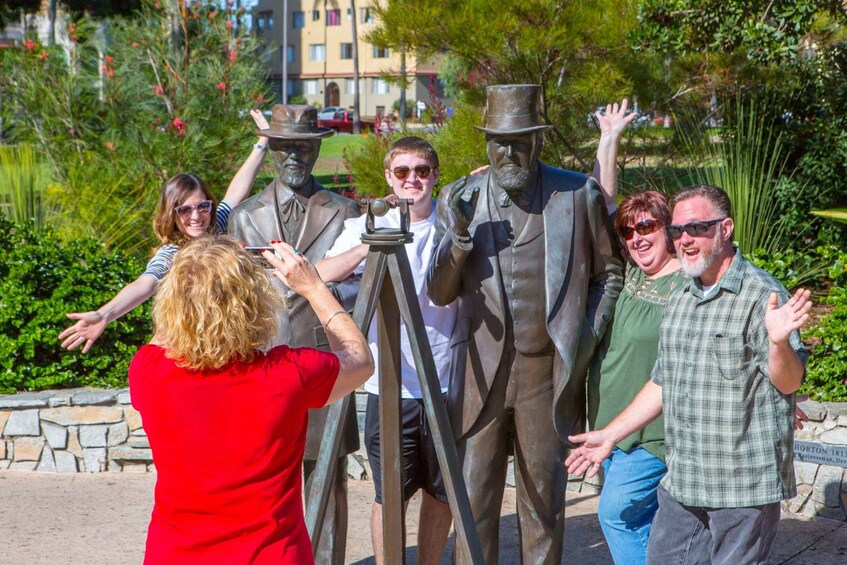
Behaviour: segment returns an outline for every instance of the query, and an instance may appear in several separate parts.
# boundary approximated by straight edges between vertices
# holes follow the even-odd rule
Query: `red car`
[[[333,119],[325,120],[318,119],[318,127],[330,128],[337,133],[341,132],[352,133],[353,125],[353,115],[351,111],[345,110],[335,112]],[[374,129],[374,122],[370,120],[361,119],[361,128],[362,132],[371,131]]]

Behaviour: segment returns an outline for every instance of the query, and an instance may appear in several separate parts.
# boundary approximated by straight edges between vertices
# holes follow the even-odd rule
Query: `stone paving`
[[[142,563],[145,535],[153,500],[154,473],[138,474],[59,474],[6,470],[0,472],[0,496],[4,516],[0,522],[0,564],[27,565]],[[847,525],[840,521],[784,515],[771,561],[775,565],[835,564],[847,562]],[[565,562],[592,565],[611,563],[596,517],[597,496],[568,492],[565,552]],[[348,564],[369,565],[374,563],[368,534],[372,485],[370,481],[350,481],[350,524],[348,540]],[[501,527],[501,565],[518,564],[516,518],[514,514],[514,489],[506,488]],[[407,544],[413,547],[416,533],[417,504],[414,499],[409,511]],[[406,562],[415,564],[414,549],[408,549]],[[447,565],[451,562],[447,551],[441,563]]]

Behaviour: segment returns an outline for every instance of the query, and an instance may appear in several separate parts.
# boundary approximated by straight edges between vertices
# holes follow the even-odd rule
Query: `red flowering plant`
[[[111,247],[147,252],[155,243],[149,226],[157,198],[165,181],[178,172],[196,171],[219,197],[254,143],[254,126],[247,111],[270,97],[263,63],[264,49],[251,34],[235,9],[227,13],[213,2],[180,3],[178,12],[174,4],[144,0],[138,16],[110,18],[107,44],[95,32],[98,24],[81,15],[57,29],[57,46],[45,47],[33,36],[14,48],[0,50],[0,88],[3,94],[2,114],[14,142],[26,142],[38,148],[55,175],[54,205],[62,211],[55,219],[60,233],[77,236],[90,233]]]

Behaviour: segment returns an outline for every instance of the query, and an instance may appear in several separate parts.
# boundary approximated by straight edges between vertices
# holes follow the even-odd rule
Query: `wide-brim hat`
[[[319,139],[333,135],[332,129],[318,127],[317,109],[309,105],[287,105],[277,104],[272,107],[269,129],[257,130],[258,135],[270,138],[291,139]]]
[[[487,87],[486,91],[487,95],[485,113],[486,122],[484,126],[474,126],[477,130],[490,134],[500,135],[509,134],[522,134],[547,130],[553,126],[542,123],[540,115],[540,85],[522,84],[520,85],[496,85]]]

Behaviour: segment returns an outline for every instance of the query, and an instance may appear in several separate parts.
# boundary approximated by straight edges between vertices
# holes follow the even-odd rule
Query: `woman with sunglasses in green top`
[[[589,422],[593,430],[603,427],[623,410],[649,378],[658,352],[659,328],[664,308],[671,293],[685,282],[671,242],[664,229],[670,222],[671,216],[668,197],[658,192],[649,191],[624,198],[618,209],[617,202],[616,158],[620,135],[637,114],[627,114],[627,100],[608,107],[604,115],[596,114],[601,133],[595,175],[601,184],[610,213],[617,211],[614,223],[622,254],[627,262],[625,283],[615,307],[614,317],[593,360],[588,381]],[[604,483],[598,507],[598,519],[615,563],[645,564],[648,537],[653,518],[658,507],[656,492],[660,479],[665,475],[663,420],[659,418],[646,428],[619,443],[604,464]]]
[[[82,346],[82,352],[86,353],[111,321],[115,320],[149,299],[155,292],[159,282],[168,271],[180,246],[195,238],[212,233],[225,233],[230,212],[248,196],[267,151],[267,139],[259,137],[250,154],[233,178],[222,201],[218,204],[204,182],[193,173],[181,173],[169,179],[162,191],[157,213],[153,223],[154,232],[162,244],[152,257],[145,270],[138,278],[121,289],[113,299],[95,311],[67,314],[75,323],[60,333],[61,347],[72,350]],[[251,110],[250,114],[259,129],[265,129],[269,127],[265,117],[260,110]]]

